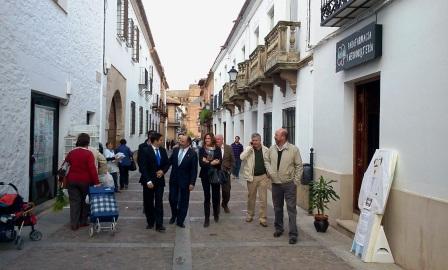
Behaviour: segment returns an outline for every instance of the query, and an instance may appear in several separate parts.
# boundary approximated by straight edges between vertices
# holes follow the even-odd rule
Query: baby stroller
[[[117,229],[118,209],[114,194],[115,192],[114,188],[108,187],[90,187],[89,190],[90,212],[90,218],[91,226],[89,232],[89,236],[92,238],[95,232],[99,233],[102,231],[110,231],[113,236]],[[109,226],[103,224],[101,223],[109,223]]]
[[[31,226],[31,231],[28,237],[33,241],[39,241],[42,237],[42,232],[35,230],[34,226],[37,222],[37,217],[33,214],[34,204],[30,202],[23,202],[23,198],[18,193],[16,186],[11,183],[7,184],[0,182],[0,186],[8,185],[14,189],[15,193],[7,193],[0,196],[0,242],[10,242],[14,241],[17,249],[21,250],[24,244],[24,240],[21,236],[21,231],[24,226]],[[18,231],[15,228],[17,225]]]

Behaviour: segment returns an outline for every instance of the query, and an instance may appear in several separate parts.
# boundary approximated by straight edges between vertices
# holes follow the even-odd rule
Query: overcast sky
[[[171,90],[177,90],[188,89],[188,84],[195,83],[201,78],[207,77],[206,76],[226,39],[245,0],[170,0],[166,1],[160,0],[143,0],[151,30],[155,41],[156,47],[165,70],[166,77]]]

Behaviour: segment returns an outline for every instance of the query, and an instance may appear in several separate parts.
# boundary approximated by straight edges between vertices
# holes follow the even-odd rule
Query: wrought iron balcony
[[[266,52],[266,47],[263,45],[259,45],[251,54],[249,58],[249,75],[248,82],[249,88],[254,90],[256,94],[262,97],[265,104],[266,102],[267,96],[272,96],[273,83],[272,78],[265,76]]]
[[[336,27],[342,26],[349,21],[354,19],[364,12],[366,10],[374,6],[374,5],[383,0],[321,0],[321,26]]]
[[[286,92],[286,81],[288,81],[293,92],[295,93],[297,82],[297,70],[303,65],[303,61],[300,60],[299,51],[297,47],[296,36],[296,32],[300,26],[300,22],[280,21],[278,23],[265,38],[266,50],[266,57],[265,74],[270,77],[272,77],[274,83],[279,86],[284,96]]]

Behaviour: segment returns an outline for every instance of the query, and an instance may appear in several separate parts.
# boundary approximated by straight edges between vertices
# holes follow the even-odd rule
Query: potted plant
[[[333,183],[337,181],[331,180],[328,181],[323,178],[323,176],[320,176],[319,180],[311,183],[311,208],[317,210],[317,214],[314,215],[315,218],[314,225],[317,232],[326,232],[329,225],[328,217],[325,213],[325,209],[329,209],[327,205],[331,200],[336,201],[339,197],[331,185]]]

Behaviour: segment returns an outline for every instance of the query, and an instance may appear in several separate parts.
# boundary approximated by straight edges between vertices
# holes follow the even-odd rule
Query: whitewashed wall
[[[145,39],[143,32],[144,28],[137,19],[136,14],[130,0],[129,3],[129,18],[133,18],[134,25],[138,25],[140,38],[140,52],[139,62],[132,61],[132,48],[128,48],[125,41],[121,41],[117,36],[117,1],[108,1],[107,10],[107,28],[106,57],[110,62],[123,76],[126,80],[126,90],[127,96],[121,98],[125,99],[125,138],[128,142],[128,146],[133,150],[137,149],[139,144],[143,142],[146,138],[146,116],[145,112],[147,109],[152,116],[151,119],[155,119],[157,124],[161,121],[158,114],[152,111],[151,106],[155,100],[157,95],[161,96],[160,92],[161,84],[160,76],[150,55],[149,41]],[[153,82],[153,97],[150,101],[146,101],[145,96],[139,94],[138,84],[140,77],[140,67],[145,67],[149,70],[149,66],[153,66],[154,77]],[[135,134],[131,136],[131,107],[130,105],[133,100],[136,103]],[[139,134],[139,107],[143,106],[143,127],[144,131],[143,134]],[[108,119],[106,114],[104,113],[103,119]],[[106,112],[105,108],[103,111]]]
[[[87,111],[94,112],[92,123],[99,124],[99,120],[101,85],[96,79],[97,72],[101,72],[102,40],[102,13],[103,7],[101,1],[70,1],[66,11],[62,10],[54,1],[22,1],[4,0],[0,9],[0,109],[0,135],[3,139],[1,143],[0,172],[0,179],[7,182],[11,181],[18,186],[22,195],[28,200],[29,185],[30,114],[31,102],[31,90],[58,98],[66,98],[65,91],[67,81],[71,81],[72,96],[67,107],[60,107],[59,136],[59,159],[63,157],[63,139],[72,125],[85,124]]]
[[[314,73],[315,96],[314,125],[314,143],[319,152],[317,156],[317,165],[322,168],[348,174],[352,174],[353,146],[353,81],[374,74],[381,74],[380,129],[380,147],[392,148],[398,151],[399,157],[394,185],[396,189],[446,201],[448,197],[448,186],[446,182],[445,171],[448,130],[448,109],[446,105],[448,78],[445,73],[448,67],[448,52],[444,47],[448,42],[448,38],[441,26],[446,22],[440,11],[448,9],[448,2],[439,0],[430,5],[425,5],[424,18],[417,23],[410,23],[417,17],[422,16],[421,2],[415,1],[396,1],[378,13],[378,23],[383,25],[383,56],[379,59],[344,72],[335,73],[334,59],[336,43],[368,23],[376,20],[374,16],[324,44],[315,50]]]

